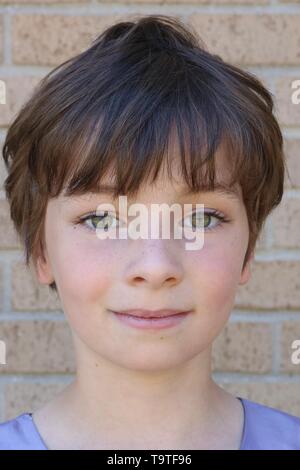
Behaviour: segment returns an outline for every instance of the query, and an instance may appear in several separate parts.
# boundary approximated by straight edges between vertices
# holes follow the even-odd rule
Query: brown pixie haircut
[[[244,267],[253,251],[267,215],[280,203],[283,193],[285,166],[282,135],[277,121],[274,116],[272,95],[254,75],[224,61],[218,56],[210,53],[195,31],[183,24],[178,18],[162,15],[135,16],[132,21],[123,21],[109,27],[96,38],[88,49],[64,62],[42,79],[9,128],[2,151],[8,174],[5,183],[6,196],[9,202],[11,217],[25,250],[27,265],[43,252],[44,240],[44,221],[48,199],[63,194],[68,196],[97,190],[103,176],[112,168],[115,179],[115,197],[122,195],[134,196],[145,182],[154,182],[163,161],[167,161],[169,176],[172,163],[167,157],[172,134],[178,138],[182,177],[192,191],[214,190],[215,178],[215,153],[220,144],[225,142],[231,169],[231,185],[240,183],[249,224],[249,242],[244,261]],[[57,292],[55,281],[49,287]]]

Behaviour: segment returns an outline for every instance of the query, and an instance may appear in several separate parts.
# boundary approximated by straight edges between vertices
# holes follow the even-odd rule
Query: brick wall
[[[300,105],[292,103],[292,82],[300,79],[300,0],[213,0],[166,1],[126,0],[115,2],[91,0],[43,0],[0,0],[0,79],[5,81],[7,88],[6,105],[0,104],[0,137],[1,147],[9,123],[36,83],[56,65],[89,46],[90,42],[107,26],[130,15],[138,13],[162,13],[177,16],[195,27],[211,50],[228,60],[257,74],[275,96],[277,115],[283,130],[291,180],[287,179],[283,201],[269,218],[258,244],[252,271],[252,278],[247,285],[239,287],[235,306],[228,324],[215,343],[213,353],[213,369],[216,380],[232,393],[300,415],[300,366],[291,363],[292,341],[300,338],[300,163]],[[8,215],[8,207],[3,190],[5,171],[1,157],[0,173],[0,338],[6,342],[6,365],[0,365],[0,421],[37,407],[47,401],[72,379],[75,367],[70,332],[57,297],[45,286],[41,286],[24,266],[21,248],[18,243]]]

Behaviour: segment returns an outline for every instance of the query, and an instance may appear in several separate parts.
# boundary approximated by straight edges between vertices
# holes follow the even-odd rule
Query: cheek
[[[86,239],[79,241],[68,237],[68,239],[62,240],[59,248],[55,250],[54,258],[55,262],[54,268],[55,272],[55,277],[61,296],[63,303],[70,302],[75,305],[99,302],[108,290],[114,276],[113,274],[117,267],[117,259],[116,252],[112,244],[106,241],[99,240],[93,241]]]
[[[240,276],[244,252],[244,248],[239,238],[230,237],[227,240],[223,239],[221,243],[216,243],[217,238],[208,240],[204,244],[203,248],[199,250],[191,261],[190,272],[192,272],[195,285],[195,292],[203,293],[209,304],[214,306],[219,309],[223,306],[229,306],[233,304]]]

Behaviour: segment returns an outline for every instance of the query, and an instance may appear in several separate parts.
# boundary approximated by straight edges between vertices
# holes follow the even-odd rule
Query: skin
[[[40,284],[48,284],[55,280],[65,315],[72,332],[77,367],[75,380],[51,401],[34,412],[33,419],[49,449],[239,449],[244,421],[243,409],[240,401],[217,385],[211,377],[211,344],[222,331],[230,316],[238,286],[248,282],[253,254],[242,272],[242,266],[248,243],[249,231],[246,211],[240,191],[238,201],[213,192],[180,197],[179,192],[186,187],[174,165],[176,177],[173,182],[163,172],[154,185],[144,187],[134,202],[144,203],[150,209],[150,203],[203,203],[206,210],[217,209],[231,221],[225,224],[213,217],[206,223],[215,230],[204,233],[204,246],[198,251],[185,251],[184,241],[175,239],[99,240],[93,230],[74,223],[75,219],[96,210],[98,204],[113,201],[109,195],[98,195],[69,198],[59,197],[48,202],[45,224],[45,252],[37,258],[36,273]],[[180,325],[162,330],[138,330],[118,322],[107,309],[119,311],[130,308],[175,308],[194,311]],[[225,153],[218,152],[216,158],[218,180],[226,181],[229,176]]]

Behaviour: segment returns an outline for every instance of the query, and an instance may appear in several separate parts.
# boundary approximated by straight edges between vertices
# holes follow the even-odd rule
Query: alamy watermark
[[[6,104],[6,85],[4,81],[2,80],[0,80],[0,104]]]
[[[2,340],[0,340],[0,365],[2,365],[6,364],[6,343]]]
[[[175,239],[180,239],[184,238],[190,241],[184,245],[187,250],[198,250],[202,248],[204,244],[204,235],[205,229],[204,220],[207,215],[217,218],[213,212],[204,212],[204,204],[184,204],[182,209],[182,205],[175,203],[170,206],[166,203],[160,204],[156,204],[152,203],[150,209],[151,225],[149,238],[149,210],[145,204],[135,203],[127,207],[127,196],[119,196],[119,208],[118,213],[123,214],[119,221],[123,226],[109,225],[105,221],[107,216],[116,216],[115,205],[108,203],[102,203],[98,205],[95,213],[89,215],[89,217],[97,217],[102,218],[97,224],[96,230],[96,235],[100,240],[109,239],[129,239],[136,240],[140,238],[145,239],[155,239],[160,238],[160,229],[159,222],[160,214],[162,214],[162,238],[167,239],[171,239],[171,216],[173,213],[173,235]],[[197,225],[196,227],[191,224],[181,224],[184,219],[191,220],[195,220]],[[134,217],[128,224],[128,217]],[[193,206],[196,206],[196,210],[192,211]]]
[[[295,365],[299,365],[300,363],[300,339],[297,339],[292,342],[291,348],[296,350],[291,354],[291,362]]]
[[[293,104],[300,104],[300,81],[299,79],[297,80],[293,80],[291,84],[291,88],[294,89],[296,90],[292,93],[291,98]]]

